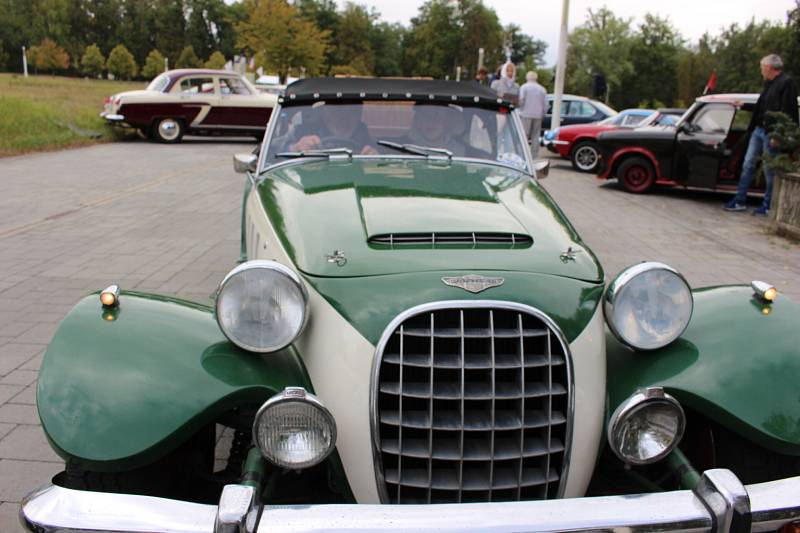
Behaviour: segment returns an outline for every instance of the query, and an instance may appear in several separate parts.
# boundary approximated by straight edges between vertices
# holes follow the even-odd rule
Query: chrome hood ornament
[[[490,288],[496,287],[502,285],[505,280],[501,277],[487,277],[479,275],[470,274],[468,275],[453,277],[441,277],[442,281],[447,285],[463,289],[473,293],[478,293]]]

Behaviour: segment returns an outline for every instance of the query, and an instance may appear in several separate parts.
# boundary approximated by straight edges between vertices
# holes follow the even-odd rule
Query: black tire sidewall
[[[616,173],[620,185],[628,192],[635,194],[642,194],[650,191],[655,183],[655,170],[651,162],[646,158],[642,156],[631,156],[621,162]],[[635,166],[640,166],[648,171],[649,175],[648,179],[640,185],[631,185],[625,177],[628,172]]]
[[[597,143],[588,140],[584,140],[577,143],[574,147],[570,155],[570,160],[574,169],[580,172],[590,173],[594,173],[598,167],[599,161],[599,156],[600,152]],[[588,147],[593,149],[596,155],[595,164],[589,169],[584,169],[580,168],[577,162],[577,154],[581,149]]]

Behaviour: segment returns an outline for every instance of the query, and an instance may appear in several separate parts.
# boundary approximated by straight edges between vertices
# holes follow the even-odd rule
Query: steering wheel
[[[353,153],[359,153],[361,148],[356,146],[356,143],[350,138],[331,135],[333,136],[321,137],[320,140],[319,147],[324,149],[327,148],[347,148],[353,151]]]

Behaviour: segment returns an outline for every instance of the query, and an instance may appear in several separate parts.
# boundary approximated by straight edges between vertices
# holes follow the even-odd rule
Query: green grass
[[[121,91],[144,88],[144,82],[122,82],[103,80],[94,80],[41,75],[25,77],[15,74],[0,73],[0,157],[42,150],[48,150],[85,145],[114,140],[119,135],[99,117],[105,97]],[[101,138],[93,139],[72,131],[66,124],[74,126],[81,134],[84,130],[102,133]]]

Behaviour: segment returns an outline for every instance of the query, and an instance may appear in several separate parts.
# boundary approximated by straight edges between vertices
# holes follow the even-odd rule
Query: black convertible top
[[[362,78],[356,77],[330,78],[307,78],[299,80],[289,85],[280,101],[284,105],[307,104],[314,101],[333,101],[390,100],[432,101],[475,105],[483,107],[513,107],[510,102],[500,99],[493,90],[474,82],[461,82],[441,80],[397,78]]]

